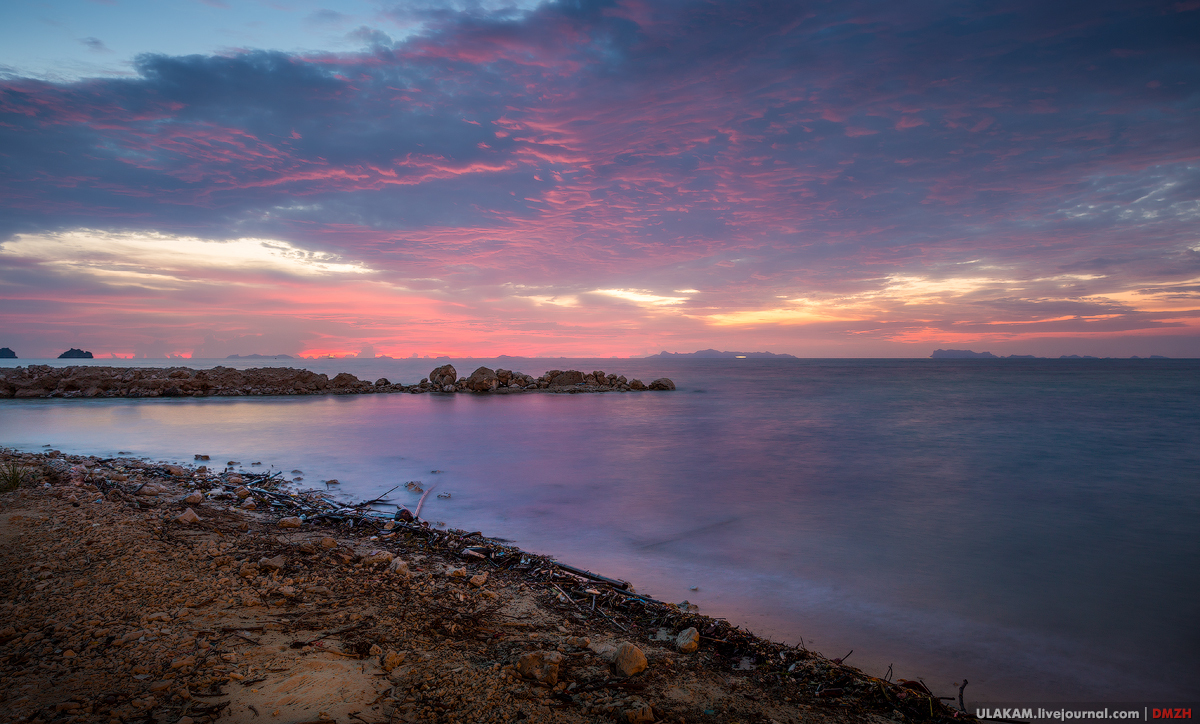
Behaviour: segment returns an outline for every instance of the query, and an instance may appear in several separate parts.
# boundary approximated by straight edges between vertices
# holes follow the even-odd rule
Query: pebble
[[[203,494],[198,491],[193,492],[184,498],[184,502],[190,505],[196,505],[202,502],[204,498]]]
[[[474,587],[478,588],[483,586],[486,582],[488,578],[488,572],[484,572],[469,578],[469,584]]]
[[[393,650],[389,650],[384,654],[380,660],[381,667],[386,672],[390,672],[404,662],[405,655],[397,652]]]
[[[245,486],[241,486],[234,491],[236,496],[240,499],[245,499],[251,496],[251,492]],[[232,484],[242,483],[242,479],[237,476],[232,476],[228,482]],[[237,477],[237,480],[233,480],[233,477]]]
[[[280,570],[284,568],[286,564],[286,558],[281,554],[271,558],[264,557],[259,560],[259,567],[271,570]]]
[[[649,666],[644,654],[638,647],[631,643],[625,642],[618,646],[614,663],[617,671],[624,676],[632,676],[643,671]]]
[[[405,578],[411,577],[411,573],[406,562],[398,558],[394,558],[388,566],[389,571]]]
[[[189,524],[194,523],[199,523],[202,519],[190,506],[183,513],[177,516],[177,520],[181,523]]]
[[[693,627],[683,631],[675,638],[675,644],[679,651],[683,653],[693,653],[699,648],[699,632]]]
[[[523,677],[531,679],[553,686],[557,684],[560,664],[564,658],[562,653],[555,651],[537,651],[524,654],[518,659],[517,666],[518,673]]]
[[[332,549],[337,548],[338,544],[334,538],[328,536],[324,536],[320,541],[320,546],[327,549]]]
[[[278,524],[280,528],[300,528],[302,524],[301,518],[292,516],[294,517],[287,517],[280,520]]]
[[[391,552],[375,550],[368,553],[363,563],[366,565],[376,566],[377,565],[389,565],[395,557]]]
[[[244,500],[240,506],[242,509],[249,510],[254,510],[258,507],[256,501],[252,498],[244,498]]]

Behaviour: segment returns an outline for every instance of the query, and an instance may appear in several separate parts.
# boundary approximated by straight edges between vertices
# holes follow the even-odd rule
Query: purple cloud
[[[1152,289],[1152,298],[1195,299],[1197,191],[1200,10],[1164,13],[1153,3],[1045,4],[1008,2],[981,9],[947,2],[900,8],[876,4],[625,2],[548,3],[528,12],[421,10],[424,31],[397,44],[382,30],[363,26],[350,34],[370,48],[358,53],[300,55],[255,50],[228,56],[139,56],[136,78],[53,84],[27,79],[0,81],[0,190],[4,195],[0,235],[92,228],[236,238],[272,238],[352,258],[399,279],[438,278],[438,293],[469,300],[485,318],[507,284],[532,290],[529,298],[575,298],[592,305],[637,305],[586,295],[596,289],[637,289],[667,299],[675,288],[702,290],[679,306],[698,324],[799,324],[798,320],[841,319],[844,334],[898,340],[954,334],[1151,330],[1195,324],[1186,304],[1141,303],[1135,289]],[[323,23],[347,19],[323,10]]]

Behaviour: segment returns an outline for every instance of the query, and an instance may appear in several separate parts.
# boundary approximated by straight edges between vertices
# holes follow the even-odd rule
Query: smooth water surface
[[[773,638],[803,643],[833,658],[854,649],[850,662],[878,676],[892,663],[901,678],[920,677],[945,696],[965,677],[976,700],[1140,700],[1193,694],[1200,667],[1200,362],[1187,360],[505,360],[453,361],[463,375],[482,363],[538,374],[549,368],[603,369],[641,378],[673,377],[677,392],[576,395],[379,395],[328,397],[0,401],[0,445],[35,450],[48,443],[67,452],[111,455],[117,451],[187,462],[196,454],[305,471],[303,487],[336,477],[346,498],[364,500],[410,479],[453,497],[427,500],[423,517],[513,540],[522,547],[634,582],[640,592],[673,601],[686,600]],[[433,360],[290,360],[291,366],[413,383],[435,366]],[[412,508],[417,497],[401,489],[392,495]],[[184,361],[195,368],[225,362]]]

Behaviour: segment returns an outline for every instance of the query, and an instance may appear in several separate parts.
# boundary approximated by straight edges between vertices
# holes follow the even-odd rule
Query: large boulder
[[[329,386],[338,389],[357,387],[363,383],[354,375],[344,372],[338,374],[329,382]]]
[[[439,389],[447,385],[454,385],[457,379],[457,373],[454,367],[450,363],[436,368],[430,373],[429,382],[434,386]]]
[[[550,386],[555,387],[561,387],[572,386],[584,383],[584,377],[583,373],[577,370],[569,370],[560,372],[550,379]]]
[[[492,369],[485,367],[479,367],[466,379],[465,384],[466,389],[476,392],[487,392],[497,388],[500,382],[497,373]]]
[[[675,390],[676,388],[672,380],[664,377],[665,378],[659,378],[650,383],[648,387],[649,390]]]

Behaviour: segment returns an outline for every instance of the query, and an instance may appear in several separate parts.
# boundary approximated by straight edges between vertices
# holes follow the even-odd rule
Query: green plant
[[[24,483],[33,479],[33,474],[31,470],[14,462],[4,464],[0,464],[0,493],[7,493],[15,490]]]

